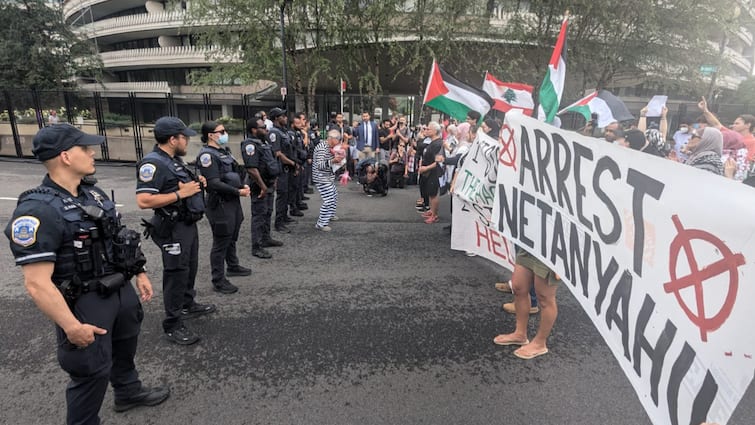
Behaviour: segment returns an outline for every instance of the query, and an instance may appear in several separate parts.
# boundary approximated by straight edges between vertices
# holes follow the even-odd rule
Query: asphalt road
[[[105,424],[649,424],[649,420],[631,386],[596,330],[566,288],[559,290],[559,317],[549,343],[551,354],[527,362],[512,356],[513,349],[493,345],[493,336],[513,329],[514,319],[500,309],[512,297],[495,291],[492,283],[508,277],[508,273],[481,258],[471,258],[450,249],[450,236],[442,229],[449,221],[447,198],[442,201],[441,224],[425,225],[413,208],[417,189],[392,190],[386,198],[366,198],[355,184],[340,188],[339,218],[330,234],[313,229],[320,197],[312,194],[310,209],[289,235],[275,234],[286,246],[275,249],[272,261],[251,257],[249,203],[244,201],[246,218],[238,247],[241,262],[254,269],[251,278],[231,278],[241,289],[236,295],[220,295],[211,290],[209,268],[210,231],[205,219],[200,224],[200,268],[197,281],[198,301],[218,304],[218,313],[189,322],[204,339],[197,345],[183,348],[164,341],[161,330],[162,304],[159,255],[151,242],[144,243],[157,296],[146,306],[137,363],[144,384],[169,384],[173,395],[163,405],[116,414],[112,410],[112,391],[107,394],[101,414]],[[14,266],[5,237],[0,246],[0,424],[55,424],[64,422],[66,376],[56,364],[52,323],[37,310],[25,291],[19,269]],[[38,184],[45,170],[33,162],[0,161],[0,225],[6,226],[19,193]],[[114,191],[126,223],[133,226],[149,214],[135,208],[135,166],[98,166],[99,186]],[[755,398],[751,387],[730,423],[755,424]],[[530,332],[534,334],[536,321],[531,319]]]

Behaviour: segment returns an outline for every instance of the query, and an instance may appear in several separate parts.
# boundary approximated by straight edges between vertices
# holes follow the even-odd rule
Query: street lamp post
[[[285,108],[286,103],[288,83],[287,80],[287,60],[286,55],[285,32],[285,20],[284,22],[286,6],[294,0],[282,0],[280,7],[280,31],[282,54],[282,75],[283,79],[282,83],[283,85],[281,89],[282,100]]]

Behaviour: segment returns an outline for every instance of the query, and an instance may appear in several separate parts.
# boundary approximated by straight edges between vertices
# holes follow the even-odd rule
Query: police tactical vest
[[[270,133],[274,134],[279,141],[281,149],[281,151],[285,156],[295,162],[294,153],[294,149],[292,141],[287,131],[283,130],[275,126],[271,129]]]
[[[206,153],[211,155],[213,160],[218,162],[220,165],[220,181],[236,188],[241,188],[242,184],[241,183],[242,179],[237,170],[238,165],[234,157],[227,151],[213,148],[205,145],[200,151],[197,157],[197,162],[199,162],[199,158]]]
[[[186,167],[188,167],[183,161],[171,159],[167,154],[163,154],[153,151],[143,157],[143,161],[150,160],[154,160],[160,163],[176,177],[180,182],[184,183],[196,181],[196,176]],[[196,214],[202,214],[205,210],[205,203],[201,192],[189,197],[181,200],[178,213],[182,214],[181,209],[186,209],[189,213]],[[174,205],[169,205],[163,208],[168,210],[176,208]],[[160,193],[168,193],[163,191],[162,187]]]
[[[23,193],[19,196],[18,205],[24,202],[35,200],[44,203],[47,207],[56,211],[61,218],[62,244],[56,252],[56,257],[52,280],[55,284],[59,284],[76,276],[82,281],[91,280],[114,272],[114,265],[107,262],[107,258],[113,259],[113,248],[112,239],[106,235],[98,235],[102,238],[102,246],[107,251],[101,254],[106,258],[84,258],[92,255],[81,248],[87,243],[91,243],[92,232],[98,232],[96,224],[92,219],[87,216],[79,206],[94,205],[102,209],[105,214],[105,218],[114,229],[119,221],[115,204],[110,200],[98,189],[93,186],[81,185],[79,198],[75,198],[47,186],[40,186]]]

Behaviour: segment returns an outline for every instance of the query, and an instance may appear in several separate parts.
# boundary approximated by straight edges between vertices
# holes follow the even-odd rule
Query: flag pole
[[[343,87],[343,80],[341,77],[340,82],[339,88],[340,96],[340,110],[341,114],[343,114],[344,106],[344,100],[343,96],[344,92]]]

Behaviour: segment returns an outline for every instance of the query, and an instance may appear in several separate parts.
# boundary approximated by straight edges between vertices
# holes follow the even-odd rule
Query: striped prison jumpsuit
[[[327,226],[334,215],[336,211],[338,198],[338,194],[335,183],[335,175],[331,163],[334,158],[327,141],[321,141],[315,148],[313,153],[312,170],[312,178],[321,196],[323,202],[319,212],[317,226],[322,227]]]

